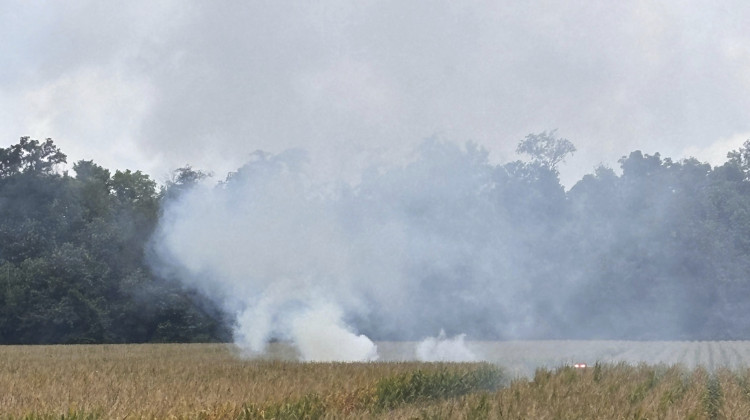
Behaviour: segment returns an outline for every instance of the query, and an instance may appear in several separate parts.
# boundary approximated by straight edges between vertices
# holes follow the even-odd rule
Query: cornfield
[[[407,361],[406,344],[383,344],[381,354],[385,361],[374,363],[298,363],[290,349],[276,342],[266,358],[246,359],[232,345],[206,344],[37,346],[0,346],[0,419],[100,419],[118,418],[283,419],[320,418],[529,419],[588,418],[745,419],[750,411],[750,372],[734,359],[742,343],[709,344],[712,365],[638,364],[605,360],[580,370],[563,363],[556,366],[539,366],[526,376],[515,375],[500,363],[424,363]],[[512,344],[472,343],[473,349],[505,349],[508,362],[521,356],[512,353]],[[675,351],[680,354],[697,350],[680,342]],[[527,358],[535,358],[533,351],[527,351]],[[537,359],[548,357],[541,351]],[[728,356],[732,363],[721,362]],[[699,352],[704,343],[696,343]],[[564,342],[557,347],[565,351]]]

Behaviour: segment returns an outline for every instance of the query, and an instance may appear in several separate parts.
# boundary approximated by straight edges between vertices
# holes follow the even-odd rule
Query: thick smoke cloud
[[[532,309],[523,297],[529,292],[513,260],[513,231],[497,213],[499,203],[493,201],[491,192],[493,168],[487,161],[487,153],[469,144],[464,150],[451,143],[426,142],[409,165],[370,169],[358,185],[313,182],[312,169],[303,152],[291,151],[274,156],[261,153],[218,186],[194,188],[166,206],[155,244],[160,260],[178,271],[181,278],[220,302],[237,317],[235,336],[237,342],[254,353],[262,352],[269,339],[292,340],[306,360],[372,360],[377,357],[376,348],[364,334],[377,339],[422,339],[444,330],[443,336],[421,350],[425,358],[475,358],[463,346],[463,337],[446,340],[445,334],[473,333],[500,337],[522,336],[534,329]]]
[[[315,162],[298,149],[275,155],[261,153],[217,186],[196,186],[166,203],[154,245],[161,268],[215,299],[236,319],[235,340],[253,353],[262,352],[269,339],[293,341],[305,360],[374,360],[378,355],[373,340],[423,340],[415,355],[425,360],[473,360],[476,356],[464,344],[464,339],[734,339],[747,337],[750,326],[746,320],[750,249],[747,218],[750,141],[719,168],[691,159],[678,162],[636,151],[621,159],[622,176],[602,166],[565,192],[553,164],[560,156],[536,153],[529,162],[515,161],[500,165],[490,164],[486,151],[469,142],[464,146],[432,140],[424,142],[408,163],[371,167],[355,182],[331,181],[317,175]],[[525,141],[555,140],[553,134],[531,135]]]

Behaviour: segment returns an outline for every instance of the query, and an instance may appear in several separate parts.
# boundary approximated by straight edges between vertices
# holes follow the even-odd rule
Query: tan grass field
[[[437,369],[439,364],[408,363],[302,363],[286,360],[246,360],[235,353],[233,346],[221,344],[146,344],[142,345],[8,346],[0,346],[0,413],[6,417],[22,417],[32,414],[57,416],[71,412],[92,413],[102,418],[236,418],[246,404],[264,405],[297,400],[309,394],[324,396],[329,401],[338,400],[338,407],[345,411],[347,404],[355,404],[358,395],[367,392],[379,379],[418,369]],[[272,352],[279,358],[284,358],[284,348]],[[454,365],[455,369],[467,369],[466,365]]]
[[[689,419],[750,419],[750,372],[746,368],[706,370],[699,367],[630,365],[623,363],[598,365],[583,370],[566,367],[555,369],[539,369],[529,378],[507,379],[500,388],[492,391],[474,389],[457,395],[443,396],[446,372],[461,377],[489,365],[403,362],[351,363],[301,363],[293,361],[289,349],[277,344],[272,353],[275,359],[242,359],[233,346],[220,344],[150,344],[142,345],[14,346],[0,346],[0,418],[50,419],[71,418],[175,418],[227,419],[242,418],[306,418],[545,419]],[[384,390],[397,397],[393,403],[383,404]],[[439,389],[425,390],[436,383]]]

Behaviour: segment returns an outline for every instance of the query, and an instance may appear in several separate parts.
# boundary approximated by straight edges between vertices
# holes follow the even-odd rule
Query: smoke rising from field
[[[450,361],[457,362],[474,362],[480,360],[478,356],[471,350],[467,346],[465,342],[465,334],[461,334],[451,338],[446,337],[445,331],[441,330],[437,337],[429,337],[425,339],[416,346],[416,356],[419,361],[434,362]]]
[[[496,205],[485,197],[492,173],[485,152],[470,146],[465,150],[450,143],[426,142],[409,165],[368,169],[356,185],[340,182],[317,182],[304,152],[292,151],[273,156],[260,153],[219,186],[198,186],[166,205],[155,244],[162,261],[170,263],[185,281],[220,302],[231,313],[236,315],[235,340],[246,349],[260,354],[270,339],[292,340],[305,360],[373,360],[378,356],[375,346],[365,334],[380,339],[421,339],[435,335],[443,329],[450,335],[484,330],[509,336],[529,328],[529,308],[517,298],[527,286],[513,275],[506,249],[511,245],[501,219],[492,216]],[[462,337],[446,343],[443,336],[432,343],[434,357],[444,358],[453,350],[461,360],[472,358],[468,353],[449,349],[461,347]]]
[[[565,193],[555,170],[539,162],[490,164],[487,152],[470,143],[463,146],[441,141],[425,141],[408,163],[366,168],[356,182],[320,178],[306,153],[295,149],[276,155],[260,153],[216,186],[199,185],[166,202],[154,244],[159,268],[212,298],[234,317],[235,341],[250,353],[261,354],[270,340],[292,341],[304,360],[377,360],[376,340],[421,340],[416,357],[425,360],[476,360],[463,340],[485,339],[590,338],[670,339],[730,337],[745,328],[738,315],[748,305],[736,297],[743,266],[722,263],[738,252],[725,252],[735,243],[716,222],[704,223],[700,213],[685,213],[706,181],[711,167],[692,160],[679,164],[637,152],[622,161],[623,176],[602,167]],[[707,282],[720,275],[729,280]]]

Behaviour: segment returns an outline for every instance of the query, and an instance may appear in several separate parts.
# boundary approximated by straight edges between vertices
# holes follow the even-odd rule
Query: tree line
[[[172,280],[159,278],[149,268],[144,250],[158,220],[160,203],[171,189],[179,189],[185,183],[178,179],[161,189],[146,173],[128,170],[112,172],[90,161],[81,160],[73,164],[74,176],[55,170],[68,159],[51,140],[39,141],[23,136],[18,144],[0,150],[0,343],[105,343],[227,340],[229,332],[220,312],[209,303]]]
[[[750,141],[728,155],[726,163],[715,167],[692,158],[679,161],[635,151],[619,160],[620,172],[601,165],[566,191],[561,184],[557,167],[576,147],[549,131],[524,138],[517,150],[529,158],[492,166],[493,193],[498,216],[519,233],[510,254],[530,285],[526,298],[533,304],[537,327],[529,338],[710,339],[750,339],[750,312]],[[22,137],[18,144],[0,150],[0,344],[230,341],[232,318],[209,300],[174,279],[161,277],[150,268],[147,249],[165,201],[177,196],[205,176],[189,167],[180,168],[163,188],[142,171],[110,171],[86,159],[72,164],[74,175],[58,169],[68,158],[50,139],[43,141]],[[474,338],[481,338],[483,331],[469,331]]]
[[[518,150],[531,151],[532,161],[501,165],[499,173],[506,183],[501,193],[512,223],[521,227],[529,265],[533,265],[531,284],[547,286],[566,299],[537,302],[542,327],[536,331],[540,338],[675,339],[688,340],[750,339],[750,161],[750,141],[728,154],[724,164],[715,167],[692,158],[675,161],[658,153],[649,155],[636,150],[619,159],[620,173],[602,165],[585,176],[567,192],[559,183],[556,165],[560,156],[576,150],[568,140],[554,138],[554,133],[526,137]],[[528,143],[540,145],[546,142],[546,146],[536,150],[522,145]]]

